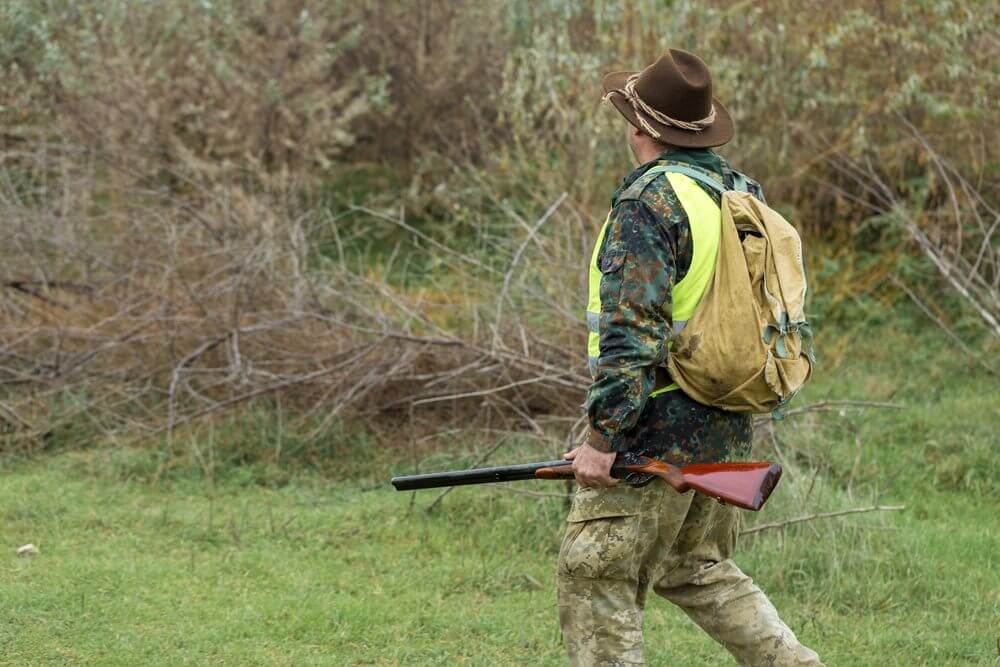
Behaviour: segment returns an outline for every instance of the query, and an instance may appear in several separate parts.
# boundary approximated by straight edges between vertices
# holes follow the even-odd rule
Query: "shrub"
[[[363,41],[363,27],[345,10],[350,3],[269,2],[265,0],[206,2],[137,3],[117,0],[97,3],[55,2],[42,9],[37,3],[5,1],[1,10],[9,47],[0,53],[0,65],[13,85],[5,88],[3,106],[11,113],[15,104],[33,103],[31,113],[50,106],[51,124],[45,125],[42,137],[98,152],[111,164],[146,177],[218,178],[247,173],[322,170],[355,142],[351,122],[380,104],[378,78],[347,65],[347,55]]]
[[[353,415],[387,424],[416,419],[526,428],[541,436],[573,424],[587,379],[583,369],[583,265],[614,184],[627,170],[621,120],[599,104],[602,71],[638,68],[672,45],[704,55],[738,124],[737,140],[725,150],[809,236],[811,250],[835,248],[816,275],[830,312],[868,292],[900,285],[940,320],[969,311],[988,324],[996,319],[996,144],[986,133],[996,126],[996,3],[858,1],[848,9],[793,0],[753,3],[516,1],[509,3],[268,0],[158,3],[0,0],[0,220],[4,226],[0,426],[29,444],[66,432],[70,440],[126,432],[152,437],[265,396],[281,395],[310,439]],[[942,284],[971,296],[941,300]],[[58,429],[77,419],[93,428]]]

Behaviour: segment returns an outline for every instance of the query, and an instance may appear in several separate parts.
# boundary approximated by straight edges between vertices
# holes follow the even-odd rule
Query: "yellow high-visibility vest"
[[[689,219],[693,246],[693,254],[690,266],[684,278],[672,287],[672,308],[673,334],[680,332],[697,307],[712,277],[720,244],[721,224],[721,209],[705,191],[697,185],[694,179],[703,180],[709,178],[694,170],[675,166],[660,166],[649,169],[633,186],[643,188],[660,173],[665,173]],[[610,219],[610,212],[599,233],[590,262],[588,287],[589,294],[586,319],[589,332],[588,343],[588,361],[592,377],[596,377],[596,367],[600,352],[600,314],[601,310],[600,285],[602,274],[597,262]],[[679,388],[676,382],[653,392],[652,396]],[[712,187],[719,188],[716,182]]]

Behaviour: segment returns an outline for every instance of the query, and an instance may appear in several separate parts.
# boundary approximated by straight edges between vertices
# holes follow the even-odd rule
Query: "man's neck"
[[[672,147],[659,145],[646,145],[639,148],[636,152],[636,158],[639,162],[639,164],[644,164],[650,161],[666,155],[676,149]]]

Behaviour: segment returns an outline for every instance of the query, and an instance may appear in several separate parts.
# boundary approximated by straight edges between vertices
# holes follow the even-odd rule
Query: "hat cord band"
[[[635,110],[637,119],[644,130],[655,139],[660,139],[660,132],[651,126],[643,115],[647,115],[661,124],[676,127],[680,129],[698,132],[714,123],[716,112],[714,102],[711,108],[709,115],[699,120],[689,122],[672,118],[653,108],[643,101],[635,89],[639,74],[633,74],[627,80],[623,88],[610,91],[603,97],[602,101],[606,100],[614,93],[622,94]]]

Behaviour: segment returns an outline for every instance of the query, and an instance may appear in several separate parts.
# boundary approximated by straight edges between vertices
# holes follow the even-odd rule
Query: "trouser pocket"
[[[559,575],[579,578],[635,578],[638,568],[635,557],[639,516],[625,516],[607,517],[569,523],[560,553]]]
[[[580,578],[636,578],[638,570],[637,553],[638,533],[641,521],[640,512],[642,506],[643,490],[624,486],[601,489],[581,489],[574,498],[573,506],[567,520],[567,530],[560,550],[559,575]]]

